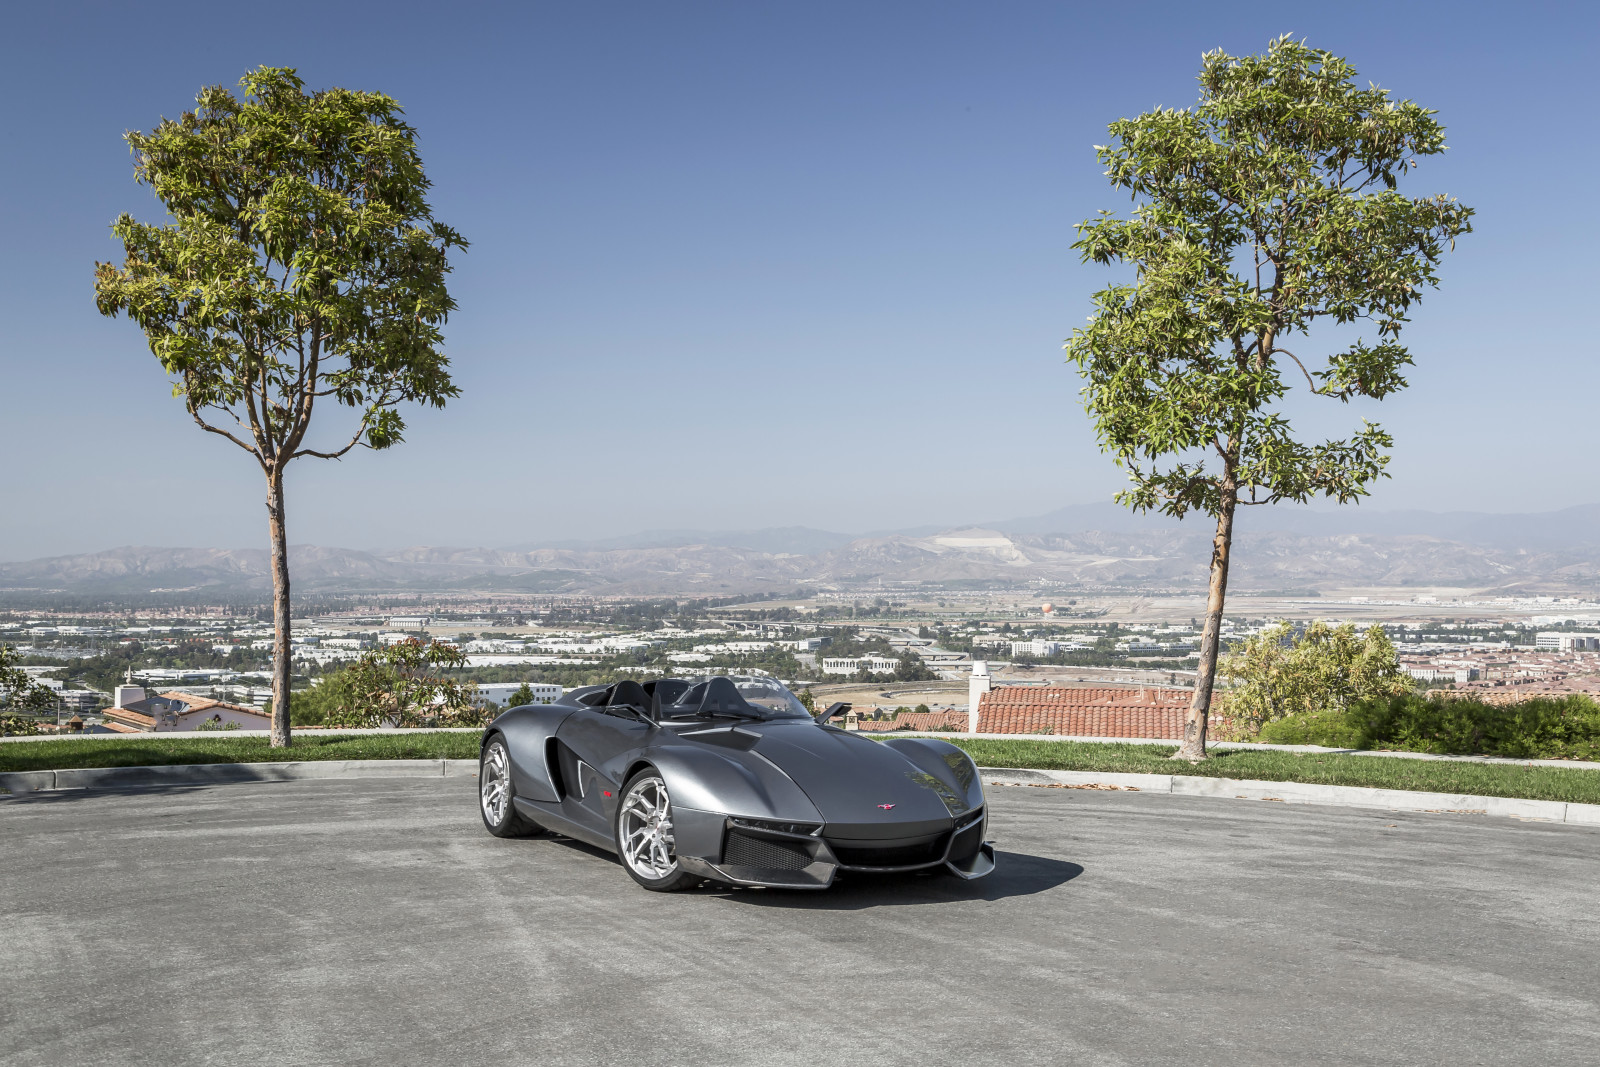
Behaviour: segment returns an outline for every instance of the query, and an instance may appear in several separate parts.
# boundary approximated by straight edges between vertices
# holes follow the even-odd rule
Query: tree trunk
[[[291,651],[290,587],[282,469],[268,472],[268,503],[273,589],[274,637],[273,647],[271,747],[287,747],[291,741],[290,718]]]
[[[1214,685],[1230,558],[1234,516],[1237,500],[1235,488],[1230,484],[1224,490],[1222,507],[1218,515],[1211,560],[1207,610],[1193,695],[1186,715],[1183,740],[1173,759],[1198,760],[1205,759],[1209,713]]]

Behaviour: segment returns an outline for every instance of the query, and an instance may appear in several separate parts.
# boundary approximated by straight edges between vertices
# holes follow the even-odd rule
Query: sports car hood
[[[894,747],[850,733],[803,722],[767,723],[753,751],[771,761],[800,786],[830,826],[855,828],[862,836],[876,836],[875,829],[888,834],[933,832],[949,826],[952,817],[970,810],[969,792],[953,770],[930,751],[927,758],[914,761]]]

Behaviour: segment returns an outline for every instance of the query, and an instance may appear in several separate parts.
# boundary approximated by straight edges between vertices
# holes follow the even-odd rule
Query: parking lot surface
[[[1600,1048],[1600,830],[1457,815],[1408,814],[1064,789],[995,786],[990,792],[999,870],[983,883],[928,877],[852,881],[820,894],[711,889],[662,896],[637,889],[610,856],[563,839],[494,840],[478,824],[473,779],[367,779],[147,791],[39,794],[0,801],[0,1065],[552,1064],[1536,1064],[1596,1062]]]

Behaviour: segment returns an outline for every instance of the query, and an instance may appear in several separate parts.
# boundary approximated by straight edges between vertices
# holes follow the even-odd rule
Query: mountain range
[[[291,567],[296,593],[491,592],[706,595],[763,591],[859,589],[906,583],[955,588],[1039,586],[1098,592],[1203,589],[1212,531],[1209,520],[1137,515],[1107,503],[1074,506],[1039,515],[950,530],[914,529],[857,536],[799,527],[736,531],[657,530],[601,541],[520,545],[501,549],[432,547],[372,550],[293,545]],[[1452,586],[1526,593],[1600,588],[1600,503],[1540,514],[1286,509],[1241,512],[1231,584],[1238,591],[1323,590],[1358,587]],[[160,594],[195,598],[259,597],[269,589],[268,553],[261,549],[125,547],[94,553],[0,564],[0,602],[62,594],[121,598]]]

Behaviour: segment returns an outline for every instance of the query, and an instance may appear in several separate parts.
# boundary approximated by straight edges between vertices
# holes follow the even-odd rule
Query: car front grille
[[[881,843],[857,842],[847,845],[829,840],[830,847],[842,864],[849,866],[884,868],[909,867],[935,863],[944,857],[948,834],[941,834],[933,838],[909,843],[889,841]]]
[[[761,837],[743,832],[736,828],[730,828],[727,833],[722,862],[727,865],[760,868],[771,870],[801,870],[812,863],[811,850],[802,843]]]

